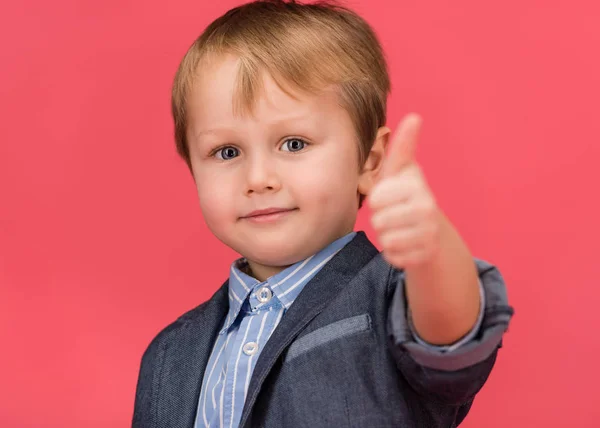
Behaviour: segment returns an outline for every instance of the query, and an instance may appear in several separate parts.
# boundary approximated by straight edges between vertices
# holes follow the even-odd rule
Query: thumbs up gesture
[[[373,188],[367,200],[372,212],[371,223],[387,261],[398,269],[405,269],[422,265],[433,259],[440,247],[440,233],[442,217],[434,196],[429,188],[423,173],[415,159],[415,154],[422,120],[417,114],[409,114],[404,118],[392,140],[388,155],[383,164],[380,178]]]

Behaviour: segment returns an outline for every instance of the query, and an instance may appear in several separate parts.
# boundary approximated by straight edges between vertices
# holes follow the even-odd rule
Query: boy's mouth
[[[255,222],[268,222],[277,220],[285,216],[291,212],[296,210],[298,208],[284,208],[274,207],[272,208],[262,209],[253,211],[248,214],[241,217],[242,219],[246,219]]]

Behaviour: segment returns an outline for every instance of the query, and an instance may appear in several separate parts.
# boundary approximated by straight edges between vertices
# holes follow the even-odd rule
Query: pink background
[[[0,371],[0,427],[129,427],[141,355],[154,334],[180,314],[209,298],[226,277],[233,254],[213,238],[201,219],[192,179],[175,153],[169,111],[170,84],[178,62],[195,37],[212,20],[239,2],[229,1],[20,0],[0,5]],[[389,103],[389,123],[393,128],[408,110],[424,115],[424,128],[418,156],[443,208],[460,229],[476,255],[499,265],[508,283],[510,300],[517,312],[496,367],[463,426],[467,427],[598,427],[600,326],[598,281],[600,120],[597,104],[600,94],[600,7],[596,1],[429,1],[355,0],[349,4],[375,26],[388,55],[394,90]],[[357,226],[374,238],[365,209]]]

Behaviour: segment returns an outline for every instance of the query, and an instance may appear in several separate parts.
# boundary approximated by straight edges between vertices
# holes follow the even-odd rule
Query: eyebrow
[[[273,120],[267,123],[268,126],[275,126],[283,124],[287,122],[304,120],[311,119],[315,116],[314,115],[308,114],[303,114],[301,115],[291,115]],[[234,131],[234,129],[226,126],[217,127],[205,130],[202,130],[195,135],[196,138],[209,134],[216,134],[230,132]]]
[[[205,135],[210,134],[218,134],[222,132],[228,132],[232,131],[232,129],[225,127],[221,127],[219,128],[215,128],[201,131],[196,134],[195,137],[198,138]]]

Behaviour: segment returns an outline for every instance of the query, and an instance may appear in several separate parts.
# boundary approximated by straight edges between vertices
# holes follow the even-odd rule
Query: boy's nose
[[[279,190],[281,186],[280,181],[275,169],[273,162],[268,159],[263,158],[261,159],[254,159],[247,164],[246,187],[245,194],[262,193]]]

